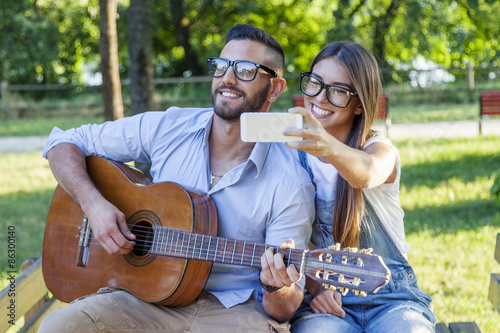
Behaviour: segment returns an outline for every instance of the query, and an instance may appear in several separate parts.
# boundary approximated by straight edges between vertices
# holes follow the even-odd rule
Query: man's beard
[[[258,91],[249,99],[245,100],[247,96],[245,92],[235,87],[230,88],[224,84],[218,87],[212,94],[212,103],[214,107],[214,111],[216,115],[223,119],[227,121],[234,121],[239,120],[241,114],[245,112],[259,112],[266,101],[269,90],[270,85],[270,81],[263,88]],[[238,107],[230,107],[228,101],[223,101],[216,105],[216,96],[221,89],[229,89],[236,92],[241,95],[241,99],[243,99],[243,103]]]

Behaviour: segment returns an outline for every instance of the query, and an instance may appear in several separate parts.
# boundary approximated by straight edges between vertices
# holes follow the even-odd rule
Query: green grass
[[[401,197],[401,203],[405,211],[405,228],[410,246],[409,259],[416,271],[421,288],[432,296],[435,312],[440,322],[452,322],[475,321],[483,332],[496,332],[500,326],[500,316],[493,310],[488,298],[488,291],[491,273],[500,273],[500,266],[493,258],[496,236],[500,229],[500,208],[489,194],[493,181],[493,174],[500,171],[500,137],[480,137],[463,139],[443,139],[419,142],[414,140],[397,142],[403,163]]]
[[[432,296],[435,310],[439,322],[475,321],[483,332],[495,332],[500,326],[500,316],[493,309],[487,297],[491,273],[500,273],[500,266],[493,258],[496,236],[500,229],[500,208],[489,194],[495,172],[500,172],[500,137],[478,137],[464,139],[408,140],[394,142],[400,150],[403,166],[401,202],[406,214],[405,221],[407,240],[410,245],[409,260],[416,272],[421,289]],[[0,155],[0,210],[1,214],[0,231],[1,244],[5,244],[7,226],[16,226],[17,268],[27,258],[41,255],[44,224],[48,211],[53,191],[56,185],[46,161],[40,157],[40,152]],[[7,255],[5,248],[0,254],[0,269],[6,271]]]
[[[82,118],[78,117],[74,118],[40,118],[28,119],[20,119],[2,120],[0,127],[0,137],[13,136],[48,136],[55,125],[63,130],[79,126],[83,124],[92,123],[101,123],[104,118],[102,117],[88,117]]]
[[[479,107],[478,103],[464,104],[426,104],[412,105],[390,106],[389,112],[391,120],[394,124],[413,123],[424,123],[440,121],[474,120],[477,120],[479,116]]]

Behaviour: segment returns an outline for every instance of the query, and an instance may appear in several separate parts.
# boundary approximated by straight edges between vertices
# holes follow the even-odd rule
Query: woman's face
[[[325,87],[317,96],[313,97],[305,96],[305,105],[320,122],[327,132],[335,137],[339,140],[343,141],[350,131],[356,114],[362,113],[362,109],[359,97],[353,96],[346,108],[336,107],[329,102],[326,95]],[[351,91],[355,91],[353,84],[343,65],[335,58],[325,58],[317,63],[312,70],[312,75],[326,84],[339,86]]]

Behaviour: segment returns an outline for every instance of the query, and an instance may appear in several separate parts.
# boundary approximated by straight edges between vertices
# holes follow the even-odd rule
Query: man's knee
[[[94,324],[91,318],[79,309],[74,309],[69,305],[58,309],[49,314],[41,323],[38,333],[50,333],[59,332],[64,333],[97,332]]]

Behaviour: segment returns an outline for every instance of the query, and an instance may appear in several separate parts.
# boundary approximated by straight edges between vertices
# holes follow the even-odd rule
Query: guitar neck
[[[304,258],[304,251],[293,249],[279,249],[279,247],[260,244],[195,233],[162,227],[154,226],[154,238],[149,252],[153,254],[221,263],[226,264],[261,268],[261,257],[268,248],[273,247],[276,253],[281,253],[284,257],[284,261],[287,266],[293,264],[298,270],[301,269]]]

